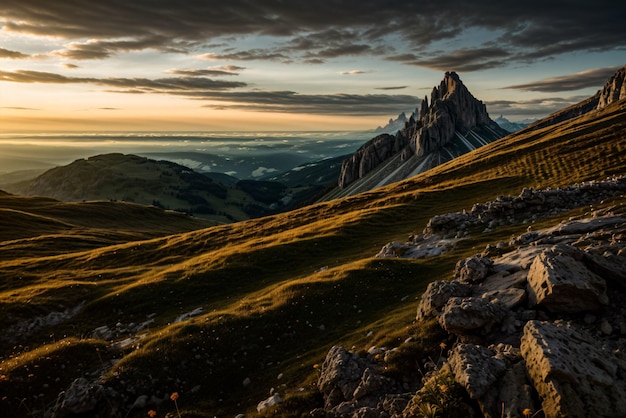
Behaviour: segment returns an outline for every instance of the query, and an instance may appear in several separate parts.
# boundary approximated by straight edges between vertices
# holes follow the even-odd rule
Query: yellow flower
[[[379,360],[383,357],[382,356],[379,352],[378,354],[376,354],[374,358],[376,359],[374,360]]]
[[[321,366],[317,363],[313,365],[314,370],[315,369],[319,369],[320,367]]]
[[[170,398],[172,401],[176,401],[179,397],[179,396],[178,392],[173,392],[170,397]]]
[[[148,412],[148,416],[152,418],[153,418],[157,415],[156,411],[152,410],[149,410]]]
[[[439,346],[441,349],[445,349],[447,346],[445,342],[441,342],[439,345]]]
[[[525,408],[522,413],[525,417],[530,417],[532,414],[532,410],[529,408]]]
[[[443,384],[441,385],[440,386],[440,390],[445,393],[445,391],[446,393],[448,389],[447,385]]]

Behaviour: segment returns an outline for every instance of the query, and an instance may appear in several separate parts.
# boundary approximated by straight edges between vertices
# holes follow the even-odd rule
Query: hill
[[[45,196],[64,201],[75,202],[90,200],[119,200],[169,209],[220,222],[232,222],[270,214],[296,207],[321,192],[324,188],[317,185],[300,184],[290,188],[276,182],[248,180],[239,180],[233,177],[211,173],[201,174],[185,166],[165,160],[158,161],[143,157],[115,153],[94,156],[86,159],[79,159],[68,165],[48,170],[35,178],[3,186],[7,191],[28,196]]]
[[[424,230],[433,216],[469,210],[477,203],[497,201],[499,195],[519,195],[524,186],[543,190],[626,173],[626,101],[620,100],[593,112],[549,126],[515,133],[409,179],[365,193],[272,216],[149,239],[133,240],[77,251],[41,255],[33,238],[14,238],[0,245],[0,308],[2,323],[0,374],[0,416],[40,416],[44,408],[61,417],[79,413],[143,417],[152,409],[162,416],[179,408],[184,416],[254,416],[257,404],[278,390],[285,400],[277,410],[267,410],[275,416],[297,416],[324,405],[316,384],[319,366],[332,346],[341,345],[364,353],[372,346],[395,347],[412,337],[412,350],[389,364],[389,373],[419,372],[415,362],[440,355],[443,332],[436,322],[414,322],[418,300],[431,281],[450,279],[457,261],[527,231],[529,223],[495,223],[490,229],[471,229],[467,237],[436,257],[419,259],[373,258],[385,244]],[[536,230],[592,211],[589,205],[536,217],[532,226]],[[593,211],[624,204],[623,194],[593,204]],[[40,226],[32,223],[30,236],[37,236]],[[74,249],[73,239],[63,245]],[[177,394],[176,407],[169,394]]]

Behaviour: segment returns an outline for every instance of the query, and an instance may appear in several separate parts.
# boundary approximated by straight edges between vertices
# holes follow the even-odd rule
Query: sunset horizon
[[[621,12],[609,13],[600,5],[572,4],[566,8],[499,3],[497,8],[487,1],[479,8],[457,1],[444,6],[424,5],[417,7],[393,2],[303,4],[271,2],[253,5],[236,2],[223,6],[201,1],[178,9],[165,2],[135,2],[131,8],[117,2],[99,3],[76,1],[54,4],[37,0],[6,1],[0,16],[0,117],[1,132],[92,131],[175,131],[370,130],[403,112],[410,114],[441,80],[445,71],[456,71],[477,98],[485,103],[492,118],[501,115],[512,121],[537,119],[593,95],[610,75],[624,64],[624,31]]]

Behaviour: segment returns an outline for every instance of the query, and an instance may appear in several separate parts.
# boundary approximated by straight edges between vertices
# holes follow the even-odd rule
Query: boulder
[[[526,363],[527,372],[541,398],[543,411],[547,418],[568,416],[575,417],[626,417],[626,360],[622,354],[605,348],[590,335],[571,324],[530,321],[525,325],[521,345],[521,353]]]
[[[533,261],[528,274],[528,286],[529,302],[531,306],[537,305],[543,307],[552,312],[574,313],[600,309],[608,304],[608,298],[606,292],[606,282],[596,274],[588,270],[583,263],[566,254],[551,251],[544,251]]]
[[[460,335],[464,335],[478,331],[483,335],[491,331],[492,326],[499,323],[508,315],[509,311],[502,305],[498,303],[493,303],[481,298],[471,297],[452,297],[447,302],[438,318],[439,324],[448,332]]]
[[[454,377],[456,382],[463,386],[472,399],[478,399],[484,396],[487,392],[504,374],[506,370],[506,362],[501,358],[497,358],[495,352],[488,348],[480,345],[468,344],[458,344],[449,354],[448,365]]]
[[[361,383],[363,373],[368,365],[363,359],[339,346],[333,346],[328,353],[321,369],[321,373],[318,380],[318,387],[324,397],[325,403],[325,409],[330,409],[339,405],[343,402],[354,400],[354,392]]]
[[[481,281],[486,278],[489,272],[489,268],[491,267],[492,263],[490,259],[486,257],[474,256],[458,261],[455,267],[454,276],[460,283],[476,283]]]
[[[450,298],[468,296],[471,292],[471,287],[467,285],[459,283],[458,281],[434,281],[429,284],[426,290],[422,295],[417,310],[417,315],[416,319],[419,321],[429,317],[433,317],[437,315],[443,306],[447,303]]]

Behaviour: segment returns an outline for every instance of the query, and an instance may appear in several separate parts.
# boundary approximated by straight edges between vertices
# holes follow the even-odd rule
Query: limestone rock
[[[324,396],[326,409],[330,409],[337,406],[343,402],[353,400],[355,391],[359,385],[364,372],[367,367],[365,361],[354,354],[350,353],[340,346],[333,346],[329,351],[323,364],[318,382],[318,388]]]
[[[283,402],[283,400],[278,394],[274,394],[257,405],[257,412],[261,412],[275,405],[279,404]]]
[[[468,286],[455,281],[434,281],[429,284],[426,290],[422,295],[417,310],[417,315],[416,319],[419,321],[429,317],[436,316],[449,299],[453,297],[457,297],[468,296],[472,289]]]
[[[448,364],[456,381],[464,387],[472,399],[478,399],[484,396],[487,392],[504,374],[506,370],[506,364],[504,360],[496,357],[496,353],[488,348],[480,345],[468,344],[459,344],[449,353]]]
[[[479,331],[483,334],[490,331],[492,326],[502,321],[507,316],[508,311],[505,307],[498,303],[492,303],[482,298],[470,297],[451,297],[444,307],[438,319],[441,326],[448,332],[461,335],[467,334],[473,331]]]
[[[463,260],[459,260],[455,266],[454,275],[457,280],[462,283],[474,283],[479,282],[486,278],[489,272],[489,268],[492,264],[491,260],[486,257],[474,256]]]
[[[479,401],[479,405],[485,418],[500,418],[501,416],[514,417],[522,417],[524,409],[536,410],[533,406],[533,390],[526,377],[526,371],[524,362],[520,361],[507,369],[502,377],[498,379],[497,385],[488,390]]]
[[[529,321],[524,328],[524,332],[521,342],[521,351],[526,364],[528,374],[541,398],[543,410],[547,418],[569,416],[575,417],[592,416],[619,417],[626,416],[626,362],[624,358],[607,349],[603,349],[591,336],[571,325],[534,321]]]
[[[566,254],[557,254],[552,251],[543,251],[533,262],[528,274],[528,285],[529,301],[531,306],[538,305],[544,307],[552,312],[567,312],[572,313],[596,310],[608,304],[608,298],[606,292],[606,282],[600,277],[587,269],[583,263]]]

